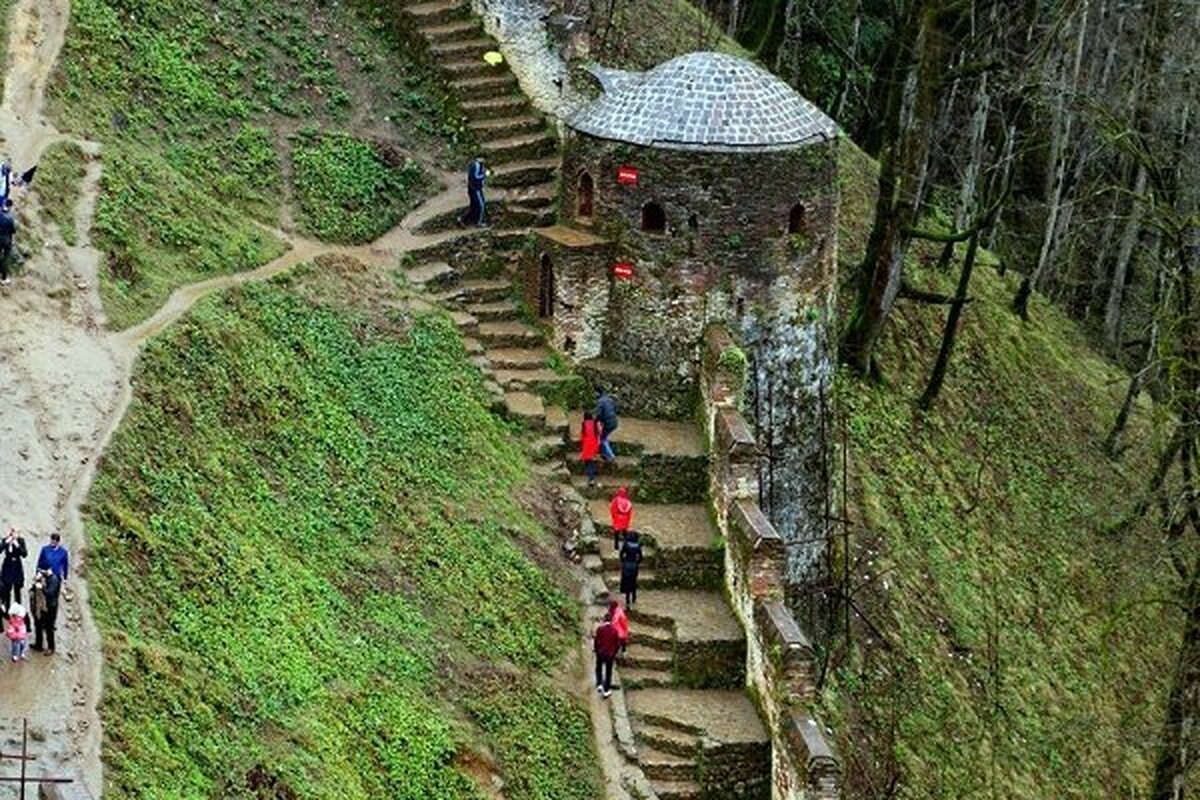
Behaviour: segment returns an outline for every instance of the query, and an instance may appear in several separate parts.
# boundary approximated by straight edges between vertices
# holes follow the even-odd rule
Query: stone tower
[[[797,584],[811,577],[825,552],[827,457],[822,437],[822,408],[832,369],[830,330],[835,285],[838,201],[836,124],[777,77],[748,61],[724,54],[701,52],[678,57],[642,74],[594,68],[603,93],[567,121],[558,226],[536,230],[525,278],[527,300],[550,329],[553,343],[588,377],[613,389],[628,415],[685,418],[696,412],[700,346],[707,326],[724,325],[741,347],[745,365],[744,411],[755,425],[759,449],[760,503],[789,545],[789,578]]]

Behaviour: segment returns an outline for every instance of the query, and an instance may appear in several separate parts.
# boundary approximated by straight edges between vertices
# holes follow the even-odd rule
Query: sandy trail
[[[72,555],[72,570],[60,609],[57,656],[34,654],[22,665],[0,660],[0,751],[18,749],[22,718],[29,720],[32,737],[30,775],[78,775],[97,798],[102,789],[101,725],[97,709],[101,688],[100,637],[89,610],[84,531],[80,509],[90,489],[98,459],[122,419],[132,396],[131,377],[140,347],[210,293],[255,280],[263,280],[328,252],[352,256],[375,268],[395,268],[404,252],[459,236],[459,231],[419,236],[411,231],[423,221],[458,205],[460,190],[446,190],[430,199],[377,241],[362,247],[335,247],[273,231],[291,247],[282,257],[251,271],[219,277],[178,289],[155,315],[133,328],[117,333],[106,330],[99,290],[100,253],[92,247],[90,233],[103,170],[99,145],[79,140],[89,159],[76,212],[79,245],[69,248],[53,226],[44,226],[45,249],[27,262],[21,275],[0,294],[0,528],[19,527],[27,542],[26,580],[32,575],[37,553],[52,531],[60,531]],[[0,132],[6,153],[19,171],[35,163],[49,144],[68,138],[43,118],[44,92],[62,46],[70,14],[69,0],[18,0],[9,20],[9,60],[0,112]],[[37,193],[18,190],[13,197],[36,220]],[[0,798],[16,797],[16,788],[0,784]],[[12,774],[15,762],[0,762],[0,775]]]

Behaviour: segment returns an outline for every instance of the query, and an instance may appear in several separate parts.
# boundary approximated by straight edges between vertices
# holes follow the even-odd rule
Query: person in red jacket
[[[620,649],[620,639],[619,634],[610,616],[606,614],[605,619],[596,629],[594,635],[594,650],[596,657],[595,673],[597,686],[597,691],[601,693],[603,697],[608,698],[611,694],[612,675],[615,659]]]
[[[584,467],[589,487],[594,485],[597,472],[597,460],[600,450],[600,432],[599,427],[591,412],[585,412],[581,428],[580,451],[580,458],[584,463]]]
[[[617,491],[610,504],[610,513],[612,526],[614,549],[620,551],[621,540],[629,529],[631,525],[633,514],[633,504],[629,496],[628,487],[621,486]]]
[[[630,637],[630,626],[627,614],[618,601],[614,599],[609,601],[608,612],[608,616],[617,632],[620,643],[620,652],[625,653]]]

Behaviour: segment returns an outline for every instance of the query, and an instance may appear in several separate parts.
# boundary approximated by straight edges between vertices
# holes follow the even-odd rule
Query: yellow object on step
[[[484,53],[483,58],[488,64],[495,65],[501,64],[504,60],[503,55],[497,51],[489,51]]]

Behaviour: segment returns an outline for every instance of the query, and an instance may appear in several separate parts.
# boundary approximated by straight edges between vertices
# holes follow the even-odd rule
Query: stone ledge
[[[722,454],[728,456],[730,463],[747,463],[757,460],[757,443],[752,430],[743,416],[734,409],[726,407],[718,410],[716,417],[716,437]]]
[[[72,784],[63,784],[40,783],[38,787],[38,800],[93,800],[92,794],[88,791],[81,778],[77,777]]]
[[[740,499],[733,504],[730,516],[732,532],[738,535],[754,550],[778,555],[780,559],[784,558],[784,542],[755,501],[747,499]]]
[[[840,779],[841,768],[837,756],[818,725],[813,718],[803,711],[791,711],[784,728],[790,750],[798,763],[805,765],[807,786],[821,793],[816,797],[836,796],[824,794],[830,790],[836,792]]]
[[[755,613],[756,623],[769,643],[781,646],[784,651],[785,666],[790,665],[795,659],[802,658],[810,663],[813,656],[813,650],[810,642],[801,630],[792,613],[782,602],[767,601],[756,604]]]

